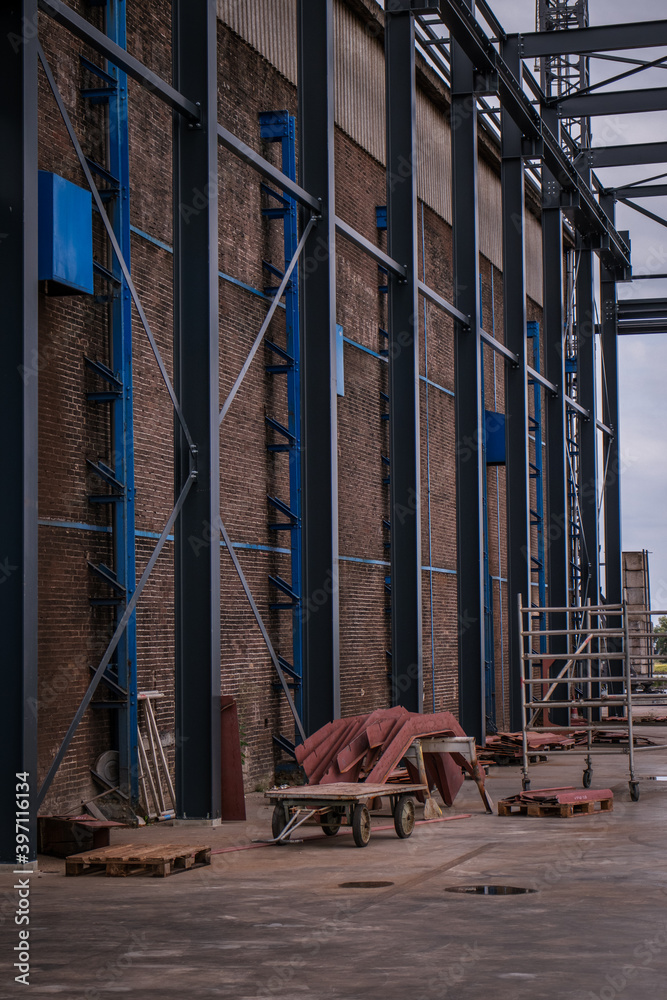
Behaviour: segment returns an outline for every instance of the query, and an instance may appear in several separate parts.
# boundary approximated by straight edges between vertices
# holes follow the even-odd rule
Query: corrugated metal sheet
[[[484,161],[480,160],[478,175],[478,200],[480,252],[498,268],[502,270],[502,209],[500,180],[491,167]]]
[[[451,225],[452,219],[451,186],[451,135],[449,126],[440,110],[420,91],[418,91],[416,105],[417,159],[417,188],[419,197]]]
[[[385,101],[384,56],[382,44],[362,23],[342,0],[337,0],[334,6],[336,121],[340,128],[380,163],[385,164]],[[218,17],[253,47],[292,83],[296,85],[296,0],[218,0]],[[416,111],[417,145],[417,187],[419,197],[451,225],[452,219],[451,190],[451,137],[448,124],[440,111],[422,92],[418,92]],[[480,246],[482,254],[502,270],[502,229],[500,180],[496,173],[482,160],[479,175]],[[542,297],[541,231],[538,221],[528,213],[526,219],[527,293],[541,305]]]
[[[334,5],[335,74],[335,113],[336,123],[365,150],[381,163],[385,163],[385,76],[383,47],[380,41],[364,30],[364,26],[348,7],[340,1]]]
[[[527,294],[541,306],[543,303],[542,231],[540,222],[530,213],[526,211],[525,234],[526,272],[526,282]]]
[[[278,71],[295,85],[297,78],[296,36],[296,0],[218,0],[217,8],[218,18],[238,34],[279,70]]]

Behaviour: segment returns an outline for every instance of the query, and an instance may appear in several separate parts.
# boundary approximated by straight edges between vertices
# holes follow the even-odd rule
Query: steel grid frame
[[[465,111],[453,141],[455,302],[451,304],[416,278],[414,232],[416,197],[414,182],[390,200],[390,252],[384,253],[334,213],[332,0],[299,1],[300,179],[296,184],[215,120],[215,2],[174,5],[175,86],[165,82],[58,0],[25,0],[4,17],[10,27],[34,22],[37,6],[175,110],[175,201],[216,174],[218,143],[291,195],[319,219],[305,246],[308,258],[325,242],[325,260],[303,289],[304,595],[321,586],[330,595],[324,609],[304,618],[305,719],[310,732],[339,712],[335,410],[331,389],[335,367],[335,234],[351,241],[391,273],[393,336],[420,294],[455,318],[457,438],[483,433],[480,398],[481,344],[489,341],[511,367],[508,378],[523,386],[531,373],[525,357],[525,289],[519,268],[510,282],[517,298],[507,305],[506,320],[520,317],[506,347],[497,343],[481,329],[476,171],[477,99],[481,92],[499,94],[513,149],[504,151],[505,196],[507,208],[523,184],[522,155],[540,159],[556,197],[544,206],[551,214],[544,240],[545,275],[560,255],[564,214],[601,259],[610,282],[628,277],[630,262],[628,245],[559,141],[557,123],[535,109],[521,89],[521,58],[538,54],[528,36],[506,37],[482,0],[479,8],[504,41],[501,55],[476,21],[474,0],[394,0],[386,37],[388,60],[407,84],[410,102],[414,92],[414,17],[435,14],[452,34],[453,106]],[[219,812],[219,743],[212,703],[219,684],[219,544],[217,429],[217,224],[215,195],[195,226],[177,234],[175,258],[177,384],[183,402],[173,392],[177,467],[177,545],[177,719],[188,734],[198,727],[196,739],[182,741],[178,756],[180,814],[215,819]],[[457,514],[459,597],[460,715],[466,729],[484,739],[484,596],[479,570],[483,545],[480,448],[471,464],[457,460]],[[28,191],[36,176],[36,44],[29,39],[4,67],[8,92],[24,95],[14,106],[18,153],[2,165],[15,191]],[[24,551],[16,557],[24,572],[14,585],[23,612],[11,626],[21,664],[13,704],[35,687],[35,639],[16,624],[35,622],[36,542],[36,527],[22,511],[9,520],[24,533]],[[13,229],[26,252],[17,258],[5,299],[12,302],[18,358],[34,339],[36,218],[29,198],[23,199],[25,218],[15,217]],[[547,479],[551,512],[563,506],[563,425],[565,409],[573,407],[597,431],[593,398],[589,407],[566,397],[562,350],[541,379],[551,412]],[[419,664],[419,629],[415,613],[419,572],[414,518],[410,519],[397,555],[416,582],[391,603],[394,633],[405,613],[412,624],[405,654]],[[26,495],[34,498],[36,381],[5,397],[14,415],[22,409]],[[560,52],[656,44],[665,22],[641,35],[597,29],[583,28]],[[400,492],[414,488],[418,425],[414,404],[416,385],[401,402],[411,413],[412,440],[394,439],[392,476],[403,466]],[[414,105],[406,111],[405,96],[388,105],[389,162],[414,144]],[[193,563],[182,540],[208,520],[215,530],[209,558]],[[608,159],[651,163],[665,157],[665,143],[608,153]],[[559,315],[557,279],[546,283],[547,335],[557,346]],[[27,718],[13,743],[34,770],[36,721]],[[512,490],[522,512],[526,461],[511,448]],[[413,386],[414,352],[405,351],[391,377]],[[518,553],[530,513],[527,508],[510,534],[509,549]],[[196,330],[191,355],[179,348],[185,314]],[[562,590],[562,545],[549,577]],[[605,426],[616,434],[613,401],[607,400]],[[186,661],[196,650],[199,663],[185,685]],[[504,210],[505,248],[519,244],[509,235],[510,212]],[[604,149],[580,154],[602,166]],[[512,579],[526,575],[516,554]],[[419,680],[410,687],[410,698],[419,698]],[[525,412],[525,394],[520,393],[518,417]],[[655,107],[654,95],[640,99]]]

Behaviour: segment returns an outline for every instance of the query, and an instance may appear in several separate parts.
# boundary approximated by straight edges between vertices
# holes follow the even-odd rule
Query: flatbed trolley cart
[[[376,797],[390,797],[396,833],[402,839],[409,837],[414,829],[415,821],[414,795],[419,792],[428,792],[427,784],[412,784],[348,783],[338,782],[329,784],[269,789],[264,796],[275,803],[272,820],[273,840],[268,842],[283,843],[288,841],[295,830],[312,817],[318,816],[324,833],[329,836],[337,835],[344,818],[352,829],[354,841],[357,847],[366,847],[371,837],[371,822],[368,803]]]

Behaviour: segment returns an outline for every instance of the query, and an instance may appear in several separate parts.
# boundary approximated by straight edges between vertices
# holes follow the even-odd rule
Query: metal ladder
[[[296,269],[285,289],[284,297],[286,338],[284,348],[268,338],[264,342],[273,359],[265,366],[269,375],[286,377],[288,416],[287,426],[267,414],[265,420],[268,436],[267,449],[274,454],[287,454],[289,464],[289,499],[285,500],[275,496],[267,495],[268,510],[280,518],[269,522],[271,532],[289,532],[290,544],[291,579],[287,581],[278,575],[269,575],[269,581],[280,597],[269,605],[272,611],[290,612],[292,617],[292,647],[289,658],[279,655],[279,661],[293,695],[295,707],[300,718],[303,713],[303,661],[301,619],[302,595],[301,568],[301,408],[299,302],[298,273]],[[263,260],[264,271],[281,281],[298,245],[298,207],[296,201],[262,183],[261,188],[267,203],[261,210],[265,218],[283,222],[284,265],[280,269],[267,260]],[[296,180],[296,149],[295,118],[286,110],[259,113],[260,136],[263,141],[281,143],[282,170],[291,180]],[[275,744],[289,756],[294,758],[295,744],[301,740],[295,728],[295,742],[282,735],[272,737]],[[277,288],[270,286],[263,288],[266,295],[275,295]],[[282,690],[281,685],[274,684],[275,690]]]
[[[104,492],[91,493],[88,498],[91,504],[110,506],[114,567],[89,562],[89,571],[109,589],[108,596],[91,598],[91,606],[112,606],[115,628],[133,594],[136,583],[135,552],[135,512],[132,359],[132,325],[130,293],[115,255],[109,250],[108,263],[94,260],[94,271],[107,287],[107,291],[94,297],[95,303],[108,311],[109,353],[104,360],[85,357],[84,364],[96,379],[97,387],[86,394],[90,406],[108,406],[111,456],[108,463],[103,459],[87,461],[89,472],[106,487]],[[129,267],[130,255],[129,155],[127,76],[114,66],[100,66],[81,55],[80,62],[89,84],[80,91],[88,105],[106,107],[107,162],[102,165],[87,157],[88,166],[96,178],[124,258]],[[112,709],[116,715],[116,736],[119,755],[119,781],[121,790],[135,802],[139,794],[138,755],[136,614],[133,614],[119,643],[114,658],[102,677],[111,699],[91,703],[96,709]],[[120,0],[105,0],[103,17],[106,34],[121,47],[126,48],[125,4]]]

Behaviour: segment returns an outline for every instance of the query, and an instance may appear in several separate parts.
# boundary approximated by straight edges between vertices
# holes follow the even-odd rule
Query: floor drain
[[[365,889],[391,887],[395,884],[391,881],[353,881],[349,882],[345,882],[338,885],[341,888]]]
[[[454,886],[446,888],[446,891],[454,893],[484,895],[507,895],[531,893],[538,891],[529,888],[505,885],[482,884],[480,885]]]

